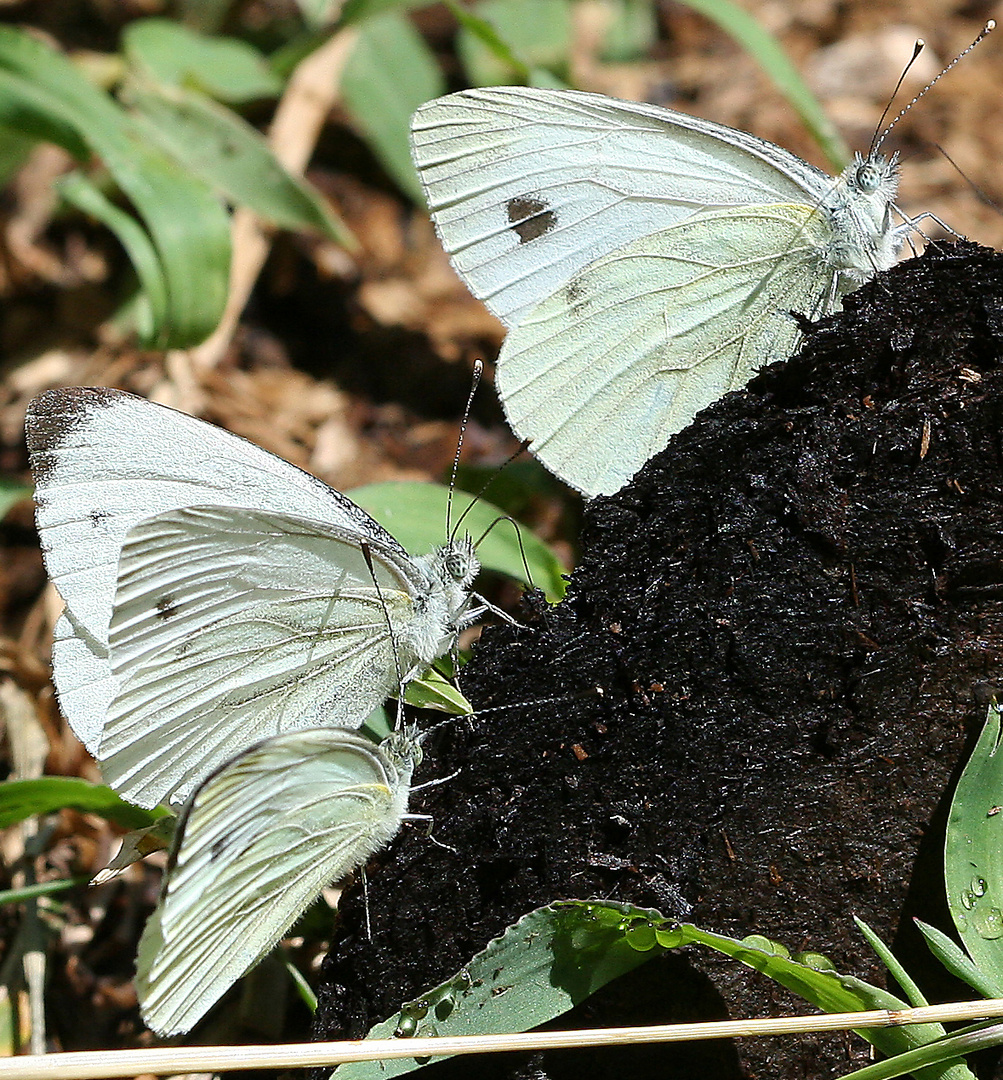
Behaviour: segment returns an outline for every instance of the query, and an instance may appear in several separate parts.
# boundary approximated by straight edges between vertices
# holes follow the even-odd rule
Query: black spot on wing
[[[95,528],[99,527],[104,521],[111,517],[110,513],[106,511],[96,509],[90,511],[88,516],[91,523]]]
[[[157,601],[156,606],[158,617],[164,620],[168,620],[177,614],[178,609],[176,603],[175,598],[169,595],[164,595]]]
[[[553,229],[557,224],[557,215],[545,202],[534,196],[528,195],[510,199],[507,204],[508,220],[513,230],[519,237],[520,243],[526,243],[539,238]]]

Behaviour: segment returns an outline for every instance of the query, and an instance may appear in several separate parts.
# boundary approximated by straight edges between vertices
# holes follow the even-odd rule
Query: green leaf
[[[93,154],[100,158],[136,211],[158,257],[167,296],[167,310],[162,324],[155,327],[156,339],[148,342],[166,347],[185,347],[203,340],[217,325],[226,302],[230,252],[230,222],[224,207],[206,185],[146,142],[122,108],[84,78],[72,63],[45,44],[17,30],[0,25],[0,121],[25,133],[55,141],[83,160]],[[151,298],[151,313],[157,309],[157,298]]]
[[[5,186],[13,177],[27,160],[37,141],[35,138],[21,132],[0,125],[0,187]]]
[[[941,931],[919,919],[914,919],[915,924],[925,939],[930,950],[949,972],[987,998],[1003,996],[1003,987],[991,974],[981,971],[954,941]]]
[[[532,69],[543,69],[566,76],[572,36],[571,6],[567,0],[483,0],[471,11],[465,9],[456,43],[457,52],[471,83],[476,86],[503,85],[515,80],[536,83],[530,76]]]
[[[850,153],[840,135],[780,44],[755,17],[736,5],[732,0],[682,0],[685,4],[719,26],[756,60],[777,88],[797,112],[805,126],[834,168],[842,169],[850,159]]]
[[[341,25],[355,24],[367,19],[389,12],[403,12],[416,7],[427,6],[428,0],[347,0],[341,11]]]
[[[804,962],[790,956],[784,947],[759,936],[740,941],[667,920],[658,912],[614,903],[567,901],[540,908],[521,919],[448,980],[402,1006],[397,1015],[371,1029],[366,1038],[445,1036],[527,1030],[566,1012],[602,986],[651,957],[685,945],[701,944],[743,963],[800,995],[828,1013],[905,1008],[907,1003],[884,990],[851,977],[840,975],[825,958],[807,954]],[[929,1044],[945,1035],[943,1025],[929,1023],[895,1028],[862,1029],[857,1033],[890,1056]],[[396,1076],[424,1065],[428,1061],[404,1060],[344,1064],[333,1075],[339,1080],[370,1080]],[[954,1055],[949,1064],[923,1074],[923,1080],[972,1080],[971,1074]]]
[[[211,33],[217,31],[225,21],[230,9],[233,5],[233,0],[175,0],[173,8],[185,24],[201,31]]]
[[[472,714],[474,710],[471,704],[456,687],[433,667],[422,678],[413,680],[406,685],[404,697],[407,704],[420,708],[426,708],[456,716]]]
[[[177,818],[173,813],[167,813],[156,820],[154,824],[130,831],[123,837],[118,851],[105,867],[94,877],[93,884],[100,884],[120,874],[122,870],[156,851],[170,850],[176,830]]]
[[[169,302],[160,260],[149,235],[134,217],[112,203],[100,189],[80,173],[72,173],[61,178],[57,184],[57,190],[65,200],[86,214],[101,222],[113,232],[125,250],[135,270],[141,286],[140,302],[133,308],[137,332],[142,340],[151,341],[155,339],[158,327],[163,326],[168,317]]]
[[[897,1077],[911,1075],[922,1080],[976,1080],[975,1075],[959,1060],[962,1056],[1003,1043],[1003,1025],[997,1024],[979,1031],[945,1038],[844,1075],[840,1080],[892,1080]]]
[[[594,909],[609,906],[556,904],[532,911],[495,939],[452,978],[403,1006],[397,1015],[371,1029],[365,1038],[501,1033],[527,1030],[572,1008],[610,980],[642,964],[649,956],[630,947],[615,923],[595,917]],[[339,1080],[373,1080],[397,1076],[420,1067],[429,1060],[402,1059],[393,1061],[344,1063],[332,1075]]]
[[[22,500],[31,498],[33,494],[33,488],[20,482],[7,477],[0,477],[0,518],[3,518],[14,505]]]
[[[129,101],[138,111],[137,121],[148,138],[182,165],[227,196],[230,201],[247,207],[281,227],[292,229],[315,229],[348,247],[355,241],[312,185],[288,173],[276,158],[265,137],[236,114],[196,92],[165,88],[160,92],[133,85],[129,89]]]
[[[532,84],[530,65],[519,56],[498,32],[490,21],[471,11],[456,0],[445,0],[446,5],[459,24],[461,33],[479,41],[486,51],[491,54],[498,63],[512,71],[512,82]],[[472,74],[469,79],[473,81]]]
[[[564,568],[546,545],[525,528],[517,531],[509,520],[497,521],[506,516],[498,508],[484,501],[475,502],[467,513],[469,498],[458,492],[454,495],[453,522],[463,513],[462,529],[477,539],[491,527],[490,533],[478,543],[477,554],[483,567],[541,588],[553,602],[565,594]],[[442,485],[413,482],[386,482],[363,486],[348,492],[349,496],[397,538],[412,555],[428,553],[444,543],[448,488]],[[519,543],[520,536],[533,583],[527,580]]]
[[[984,728],[958,782],[949,813],[945,845],[945,883],[951,916],[968,953],[985,978],[1003,988],[1003,806],[1003,752],[1000,747],[1000,710],[995,701],[989,706]]]
[[[15,889],[0,891],[0,905],[19,903],[73,889],[77,887],[87,885],[88,881],[86,877],[60,880],[40,883]]]
[[[891,950],[871,928],[861,919],[854,917],[855,924],[897,983],[903,990],[910,1004],[914,1007],[923,1007],[929,1003],[915,982],[903,966],[894,955]]]
[[[161,18],[135,20],[124,29],[122,37],[124,54],[133,69],[152,81],[175,87],[194,87],[219,100],[234,104],[275,97],[282,92],[282,83],[260,52],[248,43],[233,38],[204,35],[177,22]]]
[[[312,988],[298,968],[289,961],[285,959],[285,966],[293,982],[298,995],[311,1013],[315,1013],[317,1008],[317,998]]]
[[[416,204],[423,205],[424,195],[408,149],[410,116],[420,104],[443,93],[445,88],[444,79],[432,53],[418,32],[406,18],[393,11],[366,20],[360,25],[356,44],[345,66],[341,84],[344,106],[362,135],[389,175]]]
[[[129,829],[139,829],[152,825],[170,811],[159,807],[152,810],[146,810],[124,801],[108,787],[76,778],[58,777],[43,777],[35,779],[5,781],[0,784],[0,828],[5,828],[33,816],[57,812],[65,807],[92,813]]]
[[[648,0],[606,0],[605,6],[609,14],[609,22],[604,30],[600,58],[604,63],[626,63],[644,56],[658,40],[658,24],[654,5]]]

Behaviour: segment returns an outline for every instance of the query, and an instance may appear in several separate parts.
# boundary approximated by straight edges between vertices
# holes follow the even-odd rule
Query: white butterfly
[[[46,567],[66,605],[54,631],[53,666],[60,705],[74,731],[99,761],[106,781],[125,798],[144,806],[183,799],[198,782],[241,750],[270,735],[317,726],[357,727],[390,694],[450,648],[457,631],[476,617],[469,588],[479,566],[468,538],[451,542],[430,555],[413,557],[350,499],[278,457],[211,424],[119,391],[97,387],[48,391],[30,404],[26,427],[36,485],[37,519]]]
[[[247,750],[222,767],[195,792],[181,816],[159,904],[146,925],[139,947],[136,986],[144,1019],[153,1030],[164,1035],[187,1032],[240,976],[262,959],[329,882],[338,881],[390,841],[405,818],[412,773],[422,754],[413,730],[395,732],[379,746],[364,737],[341,729],[310,729],[272,737]]]
[[[729,390],[741,387],[758,367],[791,355],[800,336],[790,311],[813,319],[835,309],[846,292],[892,264],[913,222],[891,223],[898,162],[873,151],[833,178],[770,142],[693,116],[582,92],[499,86],[454,94],[422,105],[412,119],[412,148],[433,219],[453,264],[471,290],[510,328],[498,360],[497,385],[511,425],[549,469],[589,496],[616,491],[704,407]]]

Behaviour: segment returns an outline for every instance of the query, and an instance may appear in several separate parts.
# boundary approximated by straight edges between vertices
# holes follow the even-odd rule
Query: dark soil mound
[[[460,722],[433,735],[418,781],[462,769],[455,780],[415,797],[411,808],[433,814],[439,847],[407,828],[371,875],[372,940],[362,935],[359,894],[346,897],[340,934],[327,961],[316,1030],[322,1037],[355,1036],[458,968],[519,915],[555,899],[600,897],[631,901],[738,937],[753,931],[828,954],[842,971],[881,978],[850,917],[861,915],[931,979],[931,995],[947,994],[903,920],[915,912],[948,928],[939,855],[945,800],[966,744],[985,717],[985,689],[997,677],[1003,640],[1003,370],[1003,257],[963,243],[943,246],[893,269],[846,301],[846,310],[811,329],[803,352],[707,410],[616,497],[598,499],[588,507],[582,561],[562,606],[527,618],[527,629],[496,628],[486,632],[462,683],[476,708],[560,699],[488,713],[470,728]],[[683,1077],[814,1076],[864,1063],[867,1053],[851,1035],[820,1039],[611,1051],[446,1063],[436,1069],[491,1075]],[[583,1025],[652,1022],[788,1011],[798,1004],[763,978],[692,950],[644,965],[559,1022]]]

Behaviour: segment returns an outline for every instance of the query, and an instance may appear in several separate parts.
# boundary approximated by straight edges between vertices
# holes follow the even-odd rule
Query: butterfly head
[[[388,737],[384,740],[381,746],[388,758],[402,771],[409,773],[420,764],[423,758],[423,752],[420,745],[420,732],[415,724],[406,724],[402,728],[392,731]]]
[[[879,201],[885,204],[891,203],[894,199],[897,191],[899,166],[897,153],[890,157],[873,151],[866,157],[856,153],[853,161],[844,172],[843,177],[849,191],[864,196],[874,196]]]
[[[480,564],[476,554],[473,540],[469,535],[465,535],[461,538],[455,538],[442,549],[442,566],[449,578],[457,585],[465,589],[471,584],[479,571]]]

